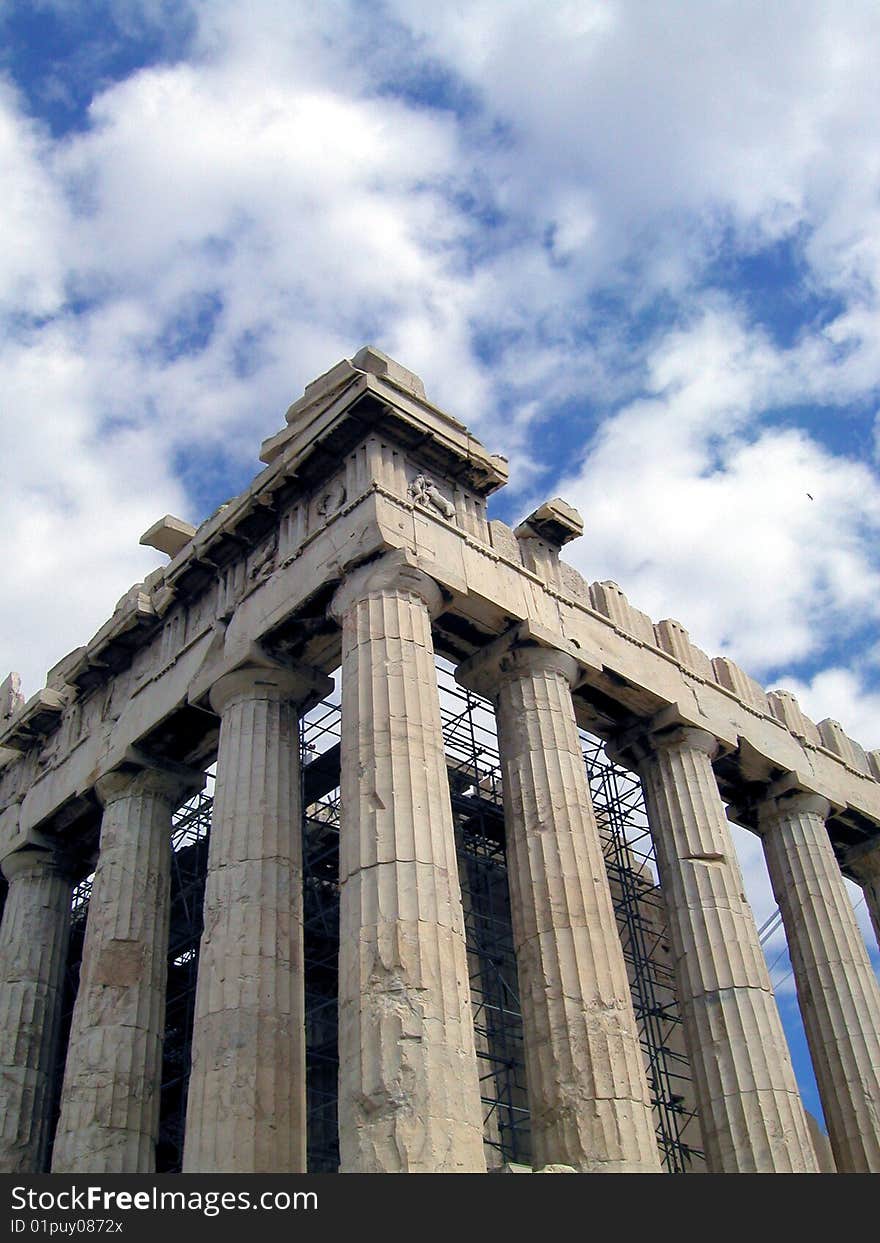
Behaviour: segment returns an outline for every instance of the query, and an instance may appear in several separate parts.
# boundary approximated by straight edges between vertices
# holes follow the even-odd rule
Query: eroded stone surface
[[[187,1173],[298,1173],[306,1169],[302,866],[299,716],[306,705],[329,692],[329,679],[282,669],[246,667],[223,676],[211,691],[211,704],[222,718],[198,973],[183,1168]]]
[[[24,850],[7,857],[2,866],[9,885],[0,932],[0,1173],[43,1173],[49,1134],[52,1082],[55,1069],[61,1005],[69,935],[72,880],[64,860],[49,850]]]
[[[814,1172],[817,1166],[781,1022],[751,910],[744,895],[742,878],[710,760],[716,749],[715,739],[702,731],[687,729],[644,738],[629,753],[641,777],[675,954],[678,991],[695,1082],[708,1168],[712,1172]]]
[[[782,915],[794,973],[800,1007],[834,1157],[839,1172],[880,1172],[880,991],[824,824],[830,805],[819,797],[797,794],[768,801],[760,810],[764,849],[773,890]]]
[[[20,710],[25,705],[25,698],[21,691],[20,675],[12,671],[0,684],[0,724],[4,724]]]
[[[315,381],[288,414],[288,428],[266,446],[268,467],[242,494],[220,509],[174,551],[172,563],[134,586],[91,640],[54,667],[46,689],[21,706],[11,682],[0,693],[0,733],[0,855],[19,850],[45,831],[62,834],[88,810],[95,774],[119,767],[120,756],[164,730],[189,737],[200,719],[205,756],[214,744],[215,720],[199,711],[216,669],[218,640],[229,669],[266,636],[290,635],[303,617],[307,659],[329,669],[337,663],[338,638],[316,623],[313,604],[350,569],[391,548],[404,550],[412,571],[405,598],[429,575],[447,593],[441,625],[450,650],[468,652],[514,625],[544,629],[544,641],[576,653],[588,691],[577,698],[582,722],[605,736],[612,720],[653,719],[657,713],[710,730],[726,749],[725,798],[753,797],[756,784],[786,771],[833,803],[835,846],[851,845],[846,819],[880,833],[880,753],[865,754],[834,722],[809,722],[789,695],[768,695],[726,659],[707,660],[679,625],[651,622],[611,583],[590,585],[558,559],[561,507],[542,506],[535,529],[517,534],[485,517],[485,497],[508,477],[504,462],[486,451],[459,422],[427,404],[415,376],[369,349]],[[350,898],[380,974],[390,965],[391,996],[421,997],[419,979],[447,988],[448,976],[434,964],[458,953],[449,916],[458,898],[432,841],[428,856],[421,854],[423,836],[409,812],[382,841],[368,836],[387,810],[386,796],[412,785],[403,800],[416,806],[418,779],[401,777],[401,755],[409,744],[399,713],[383,704],[369,709],[378,720],[387,711],[392,744],[376,765],[394,779],[364,787],[363,834],[356,839]],[[94,964],[94,987],[134,987],[142,963],[136,941],[110,936],[114,943]],[[428,690],[409,681],[413,664],[395,659],[374,669],[368,696],[380,697],[391,684],[408,711]],[[689,858],[690,871],[703,877],[714,937],[738,935],[711,882],[720,859]],[[280,901],[279,865],[264,857],[233,860],[244,885],[267,888],[269,905]],[[230,892],[235,918],[246,924],[242,997],[249,998],[264,967],[249,964],[256,933],[247,908]],[[381,616],[387,650],[421,640],[398,631],[408,614],[396,604]],[[273,1004],[283,1049],[297,1040],[297,1022],[287,1032],[286,985],[271,978],[282,1002]],[[724,1014],[706,1038],[737,1042],[752,1025]],[[434,950],[408,936],[408,921],[428,918],[437,936]],[[202,1042],[207,1057],[225,1058],[222,1020]],[[242,1042],[258,1044],[266,1016],[240,1021]],[[222,977],[222,1002],[236,1008],[234,979]],[[217,934],[237,945],[238,925],[231,922]],[[276,1081],[264,1074],[259,1089],[275,1100]],[[863,881],[876,921],[876,882]],[[771,1092],[767,1126],[775,1126],[779,1102]],[[431,480],[437,495],[412,487],[420,477]],[[444,1110],[441,1092],[431,1097],[432,1118]],[[277,912],[264,925],[276,935],[283,921]],[[761,1085],[750,1098],[749,1109],[763,1101]],[[375,871],[375,883],[363,888],[367,871]],[[867,865],[844,859],[850,872]]]
[[[485,1172],[482,1122],[462,911],[429,611],[440,606],[440,594],[434,582],[394,557],[354,575],[337,594],[332,608],[343,625],[342,704],[342,810],[339,987],[339,1091],[340,1169],[344,1172]]]
[[[576,1168],[582,1171],[643,1172],[660,1170],[649,1097],[626,971],[570,693],[577,666],[569,656],[532,646],[469,661],[459,669],[458,679],[495,698],[504,793],[512,922],[517,959],[530,1106],[534,1166]]]
[[[115,772],[99,781],[98,791],[104,803],[99,858],[91,893],[77,997],[72,1021],[52,1163],[52,1173],[148,1173],[155,1170],[155,1146],[158,1139],[162,1044],[164,1029],[171,858],[171,814],[194,788],[163,772],[150,770],[141,773]]]

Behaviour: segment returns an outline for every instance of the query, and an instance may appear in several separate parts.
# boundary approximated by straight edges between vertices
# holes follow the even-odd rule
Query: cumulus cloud
[[[778,997],[785,999],[797,995],[784,929],[778,916],[774,918],[777,908],[767,872],[760,840],[756,835],[736,825],[731,825],[732,834],[743,877],[743,884],[759,930],[764,929],[762,935],[764,951],[774,990]],[[875,971],[880,972],[880,953],[862,888],[846,879],[845,886]],[[795,1009],[788,1009],[788,1022],[800,1022]]]
[[[97,398],[88,373],[62,326],[57,331],[40,333],[37,341],[0,347],[0,365],[4,378],[4,416],[0,422],[0,459],[4,464],[5,485],[0,492],[0,520],[4,534],[4,623],[2,642],[6,664],[21,671],[28,694],[41,685],[47,667],[90,637],[107,618],[127,584],[138,579],[155,564],[155,554],[137,547],[137,537],[161,513],[186,507],[181,488],[169,472],[161,444],[154,438],[123,426],[96,434],[94,411]]]
[[[55,64],[49,79],[0,93],[4,250],[0,263],[5,419],[3,517],[10,540],[0,665],[22,669],[29,692],[63,651],[88,637],[125,589],[153,563],[136,538],[166,508],[196,522],[254,473],[257,447],[307,380],[370,339],[424,376],[430,394],[513,460],[505,517],[559,490],[584,509],[588,536],[572,554],[590,578],[614,577],[653,616],[677,615],[705,648],[728,652],[756,674],[807,680],[839,669],[859,695],[832,710],[854,736],[877,739],[876,674],[864,628],[877,617],[878,478],[870,441],[880,362],[878,163],[870,124],[880,92],[871,55],[880,21],[874,5],[674,5],[476,0],[461,12],[398,0],[363,8],[342,0],[318,8],[194,0],[168,21],[164,0],[105,3],[106,23],[70,70],[70,91],[82,94],[92,64],[91,105],[74,128],[53,138],[39,114],[49,86],[61,98],[65,65]],[[787,257],[785,334],[740,272],[776,249]],[[112,39],[154,49],[141,65],[110,73]],[[39,9],[86,27],[78,0],[44,0]],[[64,615],[50,605],[63,576]]]
[[[838,719],[837,714],[844,714],[848,724],[848,732],[868,750],[880,748],[880,692],[866,686],[864,679],[851,669],[840,667],[824,668],[806,681],[787,676],[779,680],[781,687],[792,692],[810,717],[817,721],[827,718]]]
[[[0,174],[5,192],[0,198],[0,230],[8,241],[0,253],[0,312],[38,315],[54,310],[62,299],[63,263],[53,243],[63,226],[64,210],[44,162],[46,144],[38,126],[29,123],[19,113],[14,92],[0,80]]]
[[[868,464],[827,450],[801,428],[773,425],[761,416],[797,389],[789,361],[759,333],[749,332],[735,314],[709,311],[687,329],[667,336],[649,361],[647,393],[609,417],[600,428],[578,472],[561,481],[560,490],[584,511],[587,535],[570,553],[594,578],[617,577],[636,605],[658,618],[672,614],[690,627],[694,640],[714,654],[726,652],[760,677],[788,662],[820,657],[831,633],[838,643],[879,613],[880,573],[873,550],[880,527],[880,483]]]
[[[13,555],[1,662],[22,671],[28,693],[40,685],[46,667],[100,626],[118,596],[157,559],[137,547],[138,536],[165,508],[197,521],[207,515],[198,463],[218,457],[219,486],[235,492],[254,474],[259,441],[279,427],[286,406],[308,380],[373,336],[412,362],[443,354],[464,406],[473,406],[485,382],[468,349],[466,288],[458,285],[444,258],[460,233],[443,181],[454,169],[456,138],[448,122],[407,108],[394,99],[359,98],[335,87],[333,67],[310,60],[311,47],[288,42],[280,64],[264,31],[262,77],[246,44],[210,45],[199,63],[145,68],[95,96],[88,129],[53,144],[7,89],[0,132],[5,170],[17,192],[5,199],[7,331],[5,345],[4,525]],[[61,581],[66,602],[62,614],[48,605]]]
[[[421,0],[328,0],[317,6],[234,0],[39,0],[35,13],[57,16],[70,36],[70,59],[45,64],[34,79],[6,60],[0,82],[0,402],[0,525],[5,537],[0,623],[0,675],[19,669],[29,695],[63,654],[91,637],[123,593],[161,559],[136,541],[166,510],[197,523],[256,473],[258,447],[308,381],[370,340],[422,375],[430,395],[511,459],[512,482],[497,511],[510,520],[559,492],[584,512],[587,535],[568,552],[589,579],[613,578],[652,617],[677,616],[710,654],[728,653],[757,677],[792,689],[814,720],[831,715],[868,748],[880,746],[878,383],[880,362],[880,166],[875,131],[880,102],[876,55],[880,16],[874,0],[648,4],[635,0],[472,0],[465,6],[429,6]],[[734,828],[745,884],[760,925],[775,908],[757,837]],[[782,993],[793,987],[780,931],[766,945]],[[873,945],[864,904],[851,889],[868,944]]]

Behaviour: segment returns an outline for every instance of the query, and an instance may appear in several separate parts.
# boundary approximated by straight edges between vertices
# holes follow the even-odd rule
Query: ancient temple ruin
[[[506,462],[428,400],[418,376],[368,347],[310,384],[260,454],[266,469],[197,529],[166,515],[142,539],[171,559],[125,595],[98,634],[51,669],[45,688],[24,702],[13,674],[0,689],[0,862],[7,886],[0,937],[0,1170],[8,1172],[207,1172],[804,1171],[820,1168],[730,834],[730,819],[760,835],[789,945],[804,1024],[837,1171],[880,1171],[880,991],[842,879],[858,881],[880,934],[880,752],[866,753],[831,719],[814,725],[789,693],[765,691],[729,659],[700,652],[677,621],[651,622],[613,582],[589,583],[560,557],[583,523],[561,499],[541,505],[515,530],[487,518],[487,498],[507,481]]]

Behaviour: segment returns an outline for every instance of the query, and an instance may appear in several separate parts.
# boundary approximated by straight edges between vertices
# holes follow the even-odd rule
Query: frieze
[[[422,473],[418,473],[408,486],[408,495],[415,503],[434,510],[447,520],[455,521],[455,504],[445,496],[431,477]]]

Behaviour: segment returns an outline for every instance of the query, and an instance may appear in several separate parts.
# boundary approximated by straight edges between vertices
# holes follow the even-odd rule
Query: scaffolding
[[[690,1068],[677,1001],[663,898],[655,877],[653,845],[648,826],[641,785],[637,777],[607,760],[600,741],[581,733],[592,800],[596,812],[615,911],[647,1073],[661,1160],[668,1173],[686,1173],[703,1158],[700,1133],[693,1102]]]
[[[464,911],[475,1035],[483,1106],[485,1147],[488,1168],[531,1164],[531,1141],[522,1026],[508,891],[500,770],[494,715],[488,702],[456,685],[450,665],[438,658],[438,679]],[[661,898],[653,873],[653,854],[638,780],[609,762],[599,741],[583,734],[584,753],[646,1065],[662,1162],[667,1172],[686,1172],[701,1160],[697,1123],[688,1102],[690,1074],[680,1029]],[[336,1172],[339,1162],[337,1120],[337,963],[339,943],[340,705],[335,694],[305,715],[301,730],[303,830],[306,1073],[309,1172]],[[213,793],[211,784],[174,815],[170,942],[157,1172],[181,1170],[198,956]],[[75,997],[91,881],[87,879],[75,888],[61,1046],[65,1049]],[[63,1067],[59,1063],[56,1086],[58,1098]]]

